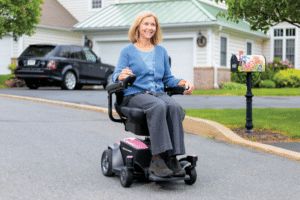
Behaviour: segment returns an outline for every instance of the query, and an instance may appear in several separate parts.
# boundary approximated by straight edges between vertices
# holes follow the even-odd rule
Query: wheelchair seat
[[[124,123],[126,132],[127,130],[137,135],[144,136],[149,136],[149,132],[145,113],[143,109],[130,107],[122,105],[124,95],[123,90],[132,84],[136,80],[136,75],[131,75],[127,77],[127,78],[120,82],[111,84],[107,86],[108,96],[108,102],[109,100],[108,106],[109,116],[111,120],[115,122]],[[175,87],[173,88],[164,88],[165,92],[170,96],[177,94],[181,94],[182,95],[186,88],[182,87]],[[115,109],[118,114],[120,119],[115,119],[112,114],[112,94],[116,94],[116,101],[114,104]]]

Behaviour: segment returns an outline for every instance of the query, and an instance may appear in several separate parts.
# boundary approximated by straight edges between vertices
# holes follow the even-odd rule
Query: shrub
[[[275,86],[276,86],[274,81],[270,80],[262,80],[259,85],[260,88],[275,88]]]
[[[227,82],[222,85],[222,89],[227,90],[246,90],[247,88],[248,87],[244,84],[237,83],[233,82]]]
[[[277,72],[278,73],[281,70],[292,69],[290,68],[294,69],[294,67],[291,62],[287,59],[284,61],[283,61],[280,59],[275,57],[273,61],[267,63],[266,71],[262,73],[261,74],[261,80],[273,80],[273,78]]]
[[[234,82],[244,84],[248,83],[247,82],[247,73],[245,72],[231,72],[231,81]],[[252,87],[258,87],[261,80],[260,75],[261,77],[261,73],[257,72],[253,72],[252,75],[251,81],[252,83]]]
[[[273,80],[275,81],[276,85],[276,87],[292,87],[292,88],[296,87],[300,87],[300,70],[290,69],[286,69],[288,70],[281,70],[274,76]]]
[[[15,74],[15,70],[17,65],[15,61],[14,63],[8,66],[8,69],[11,70],[11,74]]]

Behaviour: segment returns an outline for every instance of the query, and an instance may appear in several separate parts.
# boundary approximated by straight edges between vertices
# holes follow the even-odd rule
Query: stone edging
[[[203,119],[186,116],[183,122],[184,131],[190,133],[201,135],[214,138],[218,140],[225,141],[234,144],[244,146],[265,152],[281,156],[298,161],[300,161],[300,153],[261,143],[249,141],[242,138],[226,127],[216,122],[211,121]],[[0,97],[3,97],[17,99],[43,103],[62,106],[81,109],[95,111],[108,114],[108,109],[95,106],[91,106],[72,103],[61,102],[37,98],[26,97],[11,95],[0,94]],[[114,110],[113,113],[114,115],[118,115]]]

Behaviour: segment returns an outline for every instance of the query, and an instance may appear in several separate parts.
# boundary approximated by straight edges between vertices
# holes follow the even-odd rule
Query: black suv
[[[50,45],[40,44],[38,45],[30,45],[21,55],[18,59],[18,63],[15,72],[16,78],[24,79],[27,86],[31,89],[36,89],[40,86],[61,86],[61,88],[70,90],[75,89],[81,89],[83,85],[101,85],[105,88],[111,80],[111,75],[116,67],[101,62],[99,58],[87,47],[71,45]]]

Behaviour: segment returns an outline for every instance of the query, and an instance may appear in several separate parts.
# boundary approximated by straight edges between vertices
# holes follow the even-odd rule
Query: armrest
[[[169,96],[176,95],[178,94],[183,95],[185,90],[185,87],[183,87],[177,86],[179,87],[164,88],[164,90]]]
[[[106,88],[109,94],[110,93],[114,93],[123,91],[123,90],[128,88],[128,86],[132,85],[136,78],[136,75],[132,74],[133,75],[130,75],[125,79],[124,80],[117,83],[114,83],[107,86]]]
[[[112,114],[112,94],[114,93],[118,93],[123,91],[123,90],[128,88],[128,86],[132,85],[136,78],[136,75],[132,74],[133,75],[130,75],[125,79],[124,80],[117,83],[114,83],[107,86],[106,88],[108,92],[108,113],[111,120],[115,122],[123,123],[123,119],[122,118],[118,119],[115,119]]]

